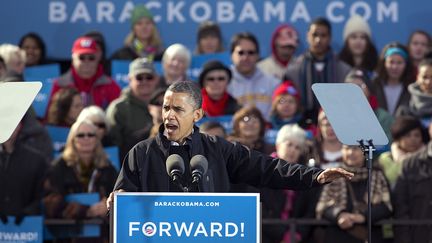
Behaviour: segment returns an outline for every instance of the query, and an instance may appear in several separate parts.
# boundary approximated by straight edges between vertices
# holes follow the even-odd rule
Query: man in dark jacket
[[[284,80],[290,80],[294,82],[300,91],[300,96],[302,99],[302,106],[304,109],[304,117],[309,118],[316,122],[319,108],[319,104],[317,100],[313,95],[311,87],[313,83],[339,83],[344,82],[346,76],[351,68],[349,65],[338,59],[336,55],[333,52],[331,46],[331,37],[332,35],[330,22],[326,19],[321,17],[316,19],[310,24],[307,35],[307,40],[309,47],[307,51],[301,55],[291,64],[289,66],[286,74]]]
[[[0,144],[0,184],[2,188],[0,191],[0,219],[5,222],[6,216],[16,216],[16,224],[26,215],[33,215],[41,213],[40,202],[42,195],[42,184],[47,167],[47,164],[43,156],[31,147],[17,140],[18,136],[22,131],[22,123],[20,123],[10,138],[5,142]]]
[[[158,136],[146,140],[139,143],[130,151],[126,157],[115,186],[114,191],[153,191],[162,192],[179,191],[178,187],[173,183],[166,171],[165,161],[170,154],[179,154],[186,163],[182,182],[183,186],[192,187],[190,167],[188,162],[194,155],[204,155],[208,161],[208,170],[203,178],[201,186],[203,192],[228,192],[230,183],[244,183],[258,187],[269,187],[277,189],[307,189],[321,184],[330,182],[339,177],[351,178],[353,174],[338,168],[323,170],[316,168],[311,168],[298,164],[290,164],[283,160],[277,159],[249,149],[238,143],[231,143],[221,138],[200,133],[194,123],[201,119],[203,115],[201,94],[198,86],[191,82],[178,82],[171,85],[165,93],[162,111],[163,121]],[[112,206],[113,198],[112,192],[107,202],[108,209]]]
[[[432,195],[430,191],[432,187],[432,140],[422,149],[413,155],[409,157],[403,162],[402,173],[398,178],[394,191],[394,196],[395,218],[400,219],[409,219],[413,220],[432,219]],[[395,242],[400,243],[407,243],[411,242],[422,243],[427,243],[432,242],[432,236],[431,225],[427,226],[415,226],[411,227],[403,226],[395,227]],[[432,123],[429,127],[429,133],[432,137]]]

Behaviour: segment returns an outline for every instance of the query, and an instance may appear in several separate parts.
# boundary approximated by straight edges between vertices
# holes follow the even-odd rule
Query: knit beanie
[[[354,15],[346,22],[343,33],[343,38],[345,42],[349,35],[356,32],[364,32],[370,39],[371,37],[371,31],[369,25],[361,16],[357,15]]]
[[[153,16],[151,12],[144,6],[146,5],[136,5],[131,14],[131,27],[133,28],[134,25],[142,18],[147,18],[153,21]]]
[[[297,89],[293,83],[289,80],[286,80],[281,83],[281,84],[277,86],[273,92],[272,98],[273,102],[277,96],[287,94],[292,96],[298,101],[296,102],[300,102],[300,95]]]

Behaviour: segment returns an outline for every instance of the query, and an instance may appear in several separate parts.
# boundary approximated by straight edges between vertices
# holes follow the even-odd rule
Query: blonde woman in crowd
[[[97,128],[90,120],[79,120],[72,125],[68,136],[64,151],[59,158],[54,161],[46,179],[44,186],[46,196],[43,200],[45,208],[45,213],[47,218],[79,219],[99,217],[102,218],[106,217],[107,209],[105,205],[106,198],[113,188],[117,176],[117,172],[108,159],[104,151],[101,143],[97,136]],[[96,193],[100,196],[100,201],[88,206],[75,202],[66,202],[66,196],[76,193]]]

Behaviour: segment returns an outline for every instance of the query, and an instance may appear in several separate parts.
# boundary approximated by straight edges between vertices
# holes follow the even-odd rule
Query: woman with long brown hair
[[[390,114],[395,115],[398,108],[403,105],[407,105],[410,99],[410,95],[407,88],[409,84],[415,81],[412,63],[408,54],[406,47],[399,43],[395,42],[385,45],[380,57],[377,68],[377,76],[374,81],[375,89],[379,106],[388,111]]]

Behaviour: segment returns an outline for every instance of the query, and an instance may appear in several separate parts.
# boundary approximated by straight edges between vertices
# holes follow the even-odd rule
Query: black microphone
[[[207,173],[208,165],[208,160],[202,155],[196,155],[191,158],[190,163],[191,170],[192,176],[192,184],[198,184],[201,182],[203,175]]]
[[[174,184],[178,185],[181,190],[184,191],[184,187],[181,183],[181,178],[184,173],[185,169],[184,161],[182,157],[180,155],[176,154],[172,154],[167,158],[166,163],[166,167],[167,173],[170,177]]]

